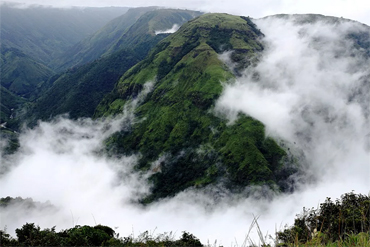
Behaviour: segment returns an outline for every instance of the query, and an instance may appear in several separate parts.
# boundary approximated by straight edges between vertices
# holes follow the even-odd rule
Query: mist
[[[155,35],[162,34],[173,33],[177,31],[180,27],[178,24],[174,24],[172,27],[172,28],[165,30],[161,30],[155,31]]]
[[[240,112],[252,116],[265,124],[267,135],[276,139],[300,159],[301,173],[291,178],[296,182],[292,194],[280,194],[263,187],[248,187],[242,194],[230,194],[221,187],[213,186],[199,190],[189,189],[180,193],[175,197],[156,202],[144,208],[135,201],[149,192],[150,186],[146,179],[150,174],[134,173],[133,169],[140,154],[124,157],[110,157],[104,154],[104,141],[115,132],[129,127],[137,122],[133,112],[154,86],[156,82],[148,82],[139,96],[128,104],[122,114],[113,119],[100,120],[82,119],[74,121],[63,115],[51,122],[41,122],[33,129],[25,129],[20,136],[21,149],[0,164],[8,169],[0,178],[0,197],[30,197],[39,202],[49,201],[55,207],[44,209],[22,210],[22,205],[8,209],[1,209],[1,228],[7,227],[7,232],[14,235],[14,230],[27,222],[34,222],[42,228],[55,226],[59,229],[71,228],[76,225],[88,225],[103,224],[113,228],[122,236],[136,235],[147,230],[154,233],[175,232],[178,237],[182,231],[187,231],[199,238],[203,244],[217,240],[217,244],[228,246],[242,245],[254,218],[259,216],[258,223],[263,233],[272,235],[286,224],[292,224],[296,214],[300,213],[303,207],[316,207],[328,197],[337,198],[348,192],[367,194],[370,189],[369,179],[370,175],[369,80],[369,57],[366,51],[355,46],[347,34],[369,32],[367,28],[357,23],[345,21],[341,22],[319,21],[308,23],[300,21],[298,17],[286,18],[270,17],[254,21],[265,35],[262,41],[265,47],[256,64],[247,69],[239,79],[224,84],[224,92],[216,103],[215,114],[229,119],[231,125]],[[255,228],[250,235],[255,243],[259,242]],[[227,61],[227,54],[219,58]],[[214,199],[215,194],[219,194],[219,200]],[[268,193],[269,197],[261,196]]]

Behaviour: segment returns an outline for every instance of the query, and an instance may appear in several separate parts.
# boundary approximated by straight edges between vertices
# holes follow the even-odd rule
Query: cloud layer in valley
[[[263,232],[272,234],[286,223],[292,224],[295,216],[304,207],[316,207],[328,197],[337,198],[342,194],[353,190],[357,193],[368,193],[370,169],[369,124],[369,58],[365,51],[355,46],[352,40],[347,38],[349,33],[358,34],[369,32],[364,26],[348,22],[332,22],[320,21],[309,24],[294,18],[279,18],[275,17],[255,21],[265,36],[265,49],[256,65],[246,70],[243,76],[233,83],[225,85],[224,93],[217,103],[216,111],[232,120],[240,111],[264,122],[267,134],[284,141],[286,146],[304,155],[305,159],[304,176],[298,177],[294,194],[274,195],[273,199],[260,196],[267,191],[265,187],[250,187],[242,194],[232,195],[220,188],[212,187],[197,191],[190,189],[168,199],[143,207],[133,202],[148,191],[151,185],[146,182],[147,174],[132,173],[132,169],[137,159],[135,155],[128,157],[109,157],[102,155],[103,141],[114,132],[140,120],[135,118],[132,112],[154,85],[148,82],[143,94],[125,108],[125,113],[119,118],[105,121],[85,119],[74,121],[61,117],[49,123],[42,122],[35,129],[23,131],[20,138],[21,150],[12,158],[10,170],[0,177],[0,197],[13,196],[31,197],[36,201],[50,201],[57,209],[42,211],[23,211],[19,208],[1,209],[1,228],[7,226],[8,232],[14,234],[14,229],[28,222],[34,222],[42,228],[55,226],[59,229],[70,228],[77,224],[84,225],[104,224],[116,228],[121,236],[136,235],[147,230],[159,233],[174,231],[179,235],[185,230],[200,238],[203,243],[218,241],[220,245],[241,245],[255,216],[259,216],[258,224]],[[257,233],[254,229],[250,235],[258,243]],[[221,199],[216,204],[213,196],[218,193]]]

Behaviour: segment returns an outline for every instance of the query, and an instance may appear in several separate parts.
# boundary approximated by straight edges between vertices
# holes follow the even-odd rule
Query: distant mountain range
[[[83,39],[91,35],[105,25],[111,20],[125,13],[129,8],[112,7],[106,8],[74,8],[62,9],[37,6],[26,8],[17,8],[17,5],[3,3],[0,8],[1,20],[1,45],[7,48],[15,48],[20,50],[34,59],[47,65],[54,59],[62,54],[67,49]]]

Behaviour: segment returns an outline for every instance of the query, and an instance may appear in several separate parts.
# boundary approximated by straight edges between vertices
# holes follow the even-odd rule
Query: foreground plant
[[[303,213],[297,216],[293,226],[285,229],[277,233],[277,238],[281,246],[302,246],[323,246],[370,246],[369,236],[370,234],[370,197],[365,195],[350,192],[343,195],[334,202],[329,198],[316,209],[307,209],[303,208]]]

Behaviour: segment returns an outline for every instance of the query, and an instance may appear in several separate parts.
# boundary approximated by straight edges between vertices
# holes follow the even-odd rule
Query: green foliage
[[[151,246],[179,246],[177,247],[186,246],[203,246],[199,240],[194,235],[184,231],[181,238],[176,241],[171,233],[166,233],[155,236],[146,231],[135,238],[131,236],[120,238],[119,237],[112,228],[102,225],[97,225],[93,227],[89,226],[80,226],[78,225],[72,228],[56,232],[54,226],[50,229],[42,229],[33,223],[27,223],[21,227],[15,230],[17,238],[15,239],[10,236],[5,230],[0,230],[0,240],[1,246],[82,246],[112,246],[133,247],[138,246],[142,247]]]
[[[264,34],[259,30],[261,29],[257,29],[257,25],[254,23],[253,22],[249,17],[241,16],[242,19],[244,19],[255,33],[260,36],[264,36]]]
[[[112,238],[114,234],[114,230],[106,226],[99,225],[94,227],[88,226],[80,226],[78,225],[73,228],[66,230],[62,231],[60,234],[64,239],[65,246],[101,246],[103,245]]]
[[[221,29],[217,24],[210,32],[210,36],[208,42],[207,40],[207,44],[211,46],[217,53],[222,53],[220,52],[231,50],[232,46],[230,42],[230,39],[232,35],[233,30],[231,29]]]
[[[179,31],[160,42],[144,60],[125,73],[113,91],[99,105],[96,112],[96,117],[120,113],[125,103],[136,97],[145,82],[157,78],[154,89],[136,110],[136,117],[141,120],[130,129],[116,134],[107,141],[107,148],[113,154],[130,154],[139,152],[141,156],[137,169],[144,170],[151,169],[156,171],[149,179],[153,185],[151,195],[142,199],[142,203],[149,203],[160,198],[174,195],[178,192],[192,186],[199,187],[222,180],[226,182],[228,187],[233,189],[253,184],[269,184],[273,186],[278,183],[280,178],[285,178],[292,173],[286,174],[278,178],[277,174],[281,173],[281,159],[287,154],[273,140],[265,136],[264,126],[253,118],[243,115],[233,124],[228,124],[227,120],[216,116],[212,111],[215,102],[222,92],[221,81],[225,82],[233,78],[233,73],[219,60],[217,51],[208,44],[218,47],[216,36],[222,33],[230,48],[244,51],[244,56],[255,56],[254,52],[262,47],[258,40],[258,35],[254,33],[246,21],[239,17],[222,14],[206,14],[183,25]],[[152,168],[154,162],[162,157],[166,160]]]
[[[11,235],[5,232],[7,231],[3,230],[0,230],[0,245],[3,246],[18,246],[18,241],[10,236]]]
[[[352,244],[357,241],[364,241],[369,243],[370,229],[370,197],[362,194],[355,194],[352,192],[343,195],[334,202],[328,197],[324,203],[323,202],[317,210],[313,209],[303,209],[303,213],[296,218],[293,226],[277,233],[278,240],[285,244],[313,243],[320,244],[341,243],[343,241],[350,244],[345,246],[358,246]]]

